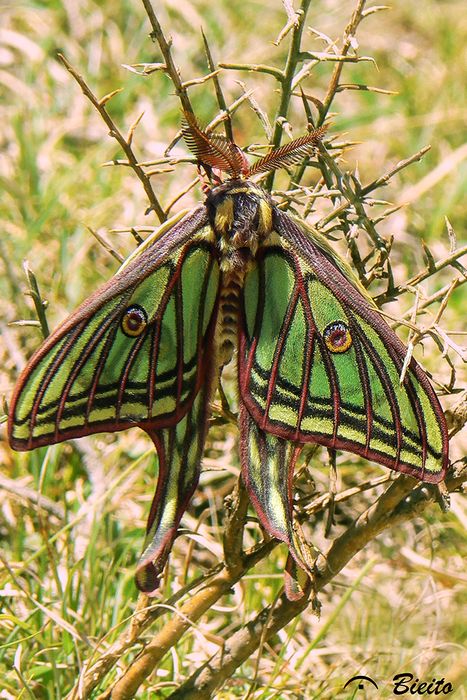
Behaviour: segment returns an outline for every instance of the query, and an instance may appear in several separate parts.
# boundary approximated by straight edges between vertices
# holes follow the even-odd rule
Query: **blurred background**
[[[143,112],[133,138],[133,147],[141,162],[160,158],[180,127],[180,108],[170,80],[161,71],[141,76],[142,64],[162,61],[142,5],[134,1],[51,0],[47,2],[1,3],[0,50],[0,219],[0,397],[7,401],[19,372],[41,340],[39,328],[8,325],[17,320],[35,318],[22,267],[26,258],[48,303],[48,318],[51,329],[115,271],[119,264],[86,228],[99,232],[122,257],[135,249],[130,227],[140,227],[143,235],[158,223],[139,181],[127,166],[102,166],[123,155],[99,116],[55,55],[61,51],[99,97],[121,88],[107,108],[124,134]],[[0,647],[0,698],[62,698],[71,687],[95,643],[110,644],[134,608],[136,593],[132,578],[155,482],[156,462],[147,438],[137,431],[98,436],[18,455],[6,446],[4,424],[0,436],[1,475],[0,538],[2,549]],[[342,685],[351,676],[364,673],[381,683],[380,697],[392,697],[390,678],[404,671],[426,680],[444,677],[456,686],[455,698],[465,698],[465,568],[465,503],[454,493],[448,514],[433,505],[422,518],[383,534],[353,560],[322,595],[322,619],[305,612],[233,676],[218,698],[244,697],[257,673],[256,698],[354,698]],[[375,196],[402,207],[378,227],[382,235],[395,237],[391,259],[398,284],[426,266],[421,240],[427,243],[436,261],[450,251],[446,217],[460,241],[465,238],[467,166],[466,120],[467,18],[463,1],[395,1],[390,9],[366,18],[357,34],[359,54],[374,59],[344,66],[341,82],[365,84],[389,92],[344,90],[334,100],[331,132],[356,144],[345,152],[341,167],[356,172],[366,184],[428,144],[432,147],[423,159],[401,172]],[[215,61],[283,66],[289,41],[274,44],[287,19],[279,0],[210,1],[153,2],[185,81],[208,74],[200,29],[204,29]],[[280,546],[191,631],[166,659],[141,697],[168,697],[170,688],[218,649],[215,635],[225,637],[278,594],[286,553]],[[178,538],[170,563],[167,590],[221,558],[223,496],[229,493],[238,470],[235,432],[223,425],[212,428],[200,487],[182,523],[199,534],[187,564],[188,537]],[[355,3],[332,0],[316,0],[310,10],[302,44],[311,52],[326,51],[328,39],[339,42]],[[272,122],[278,103],[277,82],[269,75],[224,69],[219,76],[229,105],[248,89]],[[153,188],[164,205],[173,200],[197,174],[192,164],[180,164],[152,177]],[[235,138],[240,147],[267,141],[260,119],[246,100],[232,119]],[[465,322],[465,289],[453,292],[441,323],[454,343],[462,345]],[[211,121],[218,109],[211,82],[190,87],[190,96],[201,124]],[[351,484],[384,473],[384,469],[347,454],[340,475]],[[448,382],[451,370],[430,339],[416,353],[439,382]],[[334,64],[323,60],[302,85],[308,94],[324,98]],[[302,103],[293,97],[289,114],[290,136],[299,137],[306,129]],[[349,523],[368,503],[362,495],[337,513],[338,527]],[[452,267],[423,283],[428,296],[454,278]],[[326,490],[325,455],[317,455],[312,478]],[[414,303],[409,293],[384,309],[398,317]],[[197,186],[176,203],[172,211],[191,206],[202,196]],[[464,457],[465,443],[460,435],[453,440],[452,459]],[[452,351],[459,387],[462,383],[459,355]],[[181,142],[171,150],[175,156],[187,155]],[[442,405],[452,409],[459,397],[453,394]],[[324,212],[319,206],[310,216],[311,223]]]

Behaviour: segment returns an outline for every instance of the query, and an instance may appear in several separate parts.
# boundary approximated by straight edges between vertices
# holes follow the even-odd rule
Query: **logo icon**
[[[363,681],[369,682],[378,690],[378,686],[375,681],[371,678],[367,676],[363,675],[357,675],[348,680],[344,686],[344,689],[350,684],[356,681],[359,681],[358,689],[363,690],[365,687]]]

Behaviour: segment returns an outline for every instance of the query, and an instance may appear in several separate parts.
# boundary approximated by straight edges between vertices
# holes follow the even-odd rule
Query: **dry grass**
[[[16,320],[34,318],[21,264],[26,257],[49,304],[47,315],[51,329],[117,268],[117,263],[86,229],[98,230],[123,257],[135,247],[129,227],[141,227],[142,235],[158,223],[154,213],[146,214],[147,198],[132,169],[100,166],[123,155],[101,120],[55,55],[60,49],[100,97],[123,86],[107,107],[124,134],[143,111],[132,143],[140,161],[159,159],[178,130],[180,112],[171,81],[159,71],[143,77],[121,66],[162,60],[157,47],[148,39],[149,25],[143,6],[132,2],[100,3],[87,0],[6,6],[0,36],[0,82],[3,92],[0,162],[2,235],[0,239],[1,299],[0,392],[7,400],[19,371],[41,340],[38,328],[7,325]],[[98,662],[122,637],[135,610],[136,594],[132,578],[154,485],[155,459],[145,435],[131,431],[112,436],[100,435],[25,454],[14,454],[0,436],[2,549],[0,639],[0,698],[65,698],[87,665]],[[349,562],[320,595],[324,607],[320,621],[308,609],[261,646],[228,680],[216,698],[353,698],[342,686],[352,675],[367,674],[380,683],[380,698],[392,697],[391,677],[405,670],[424,680],[444,677],[456,687],[456,699],[466,698],[463,605],[465,598],[465,501],[455,493],[448,514],[432,503],[421,516],[384,532]],[[342,82],[364,84],[398,92],[392,96],[370,91],[344,90],[332,102],[335,140],[361,142],[338,155],[339,168],[357,173],[365,185],[430,143],[432,147],[422,160],[401,171],[373,196],[380,199],[367,208],[373,219],[395,205],[408,204],[378,223],[378,235],[395,238],[390,258],[396,284],[404,283],[427,265],[420,239],[428,244],[435,260],[446,258],[452,248],[445,216],[460,240],[465,221],[466,155],[464,139],[467,22],[461,1],[417,3],[411,0],[368,18],[358,31],[359,53],[376,59],[344,66]],[[198,27],[203,25],[216,61],[284,66],[288,38],[277,47],[273,44],[286,20],[282,2],[182,2],[159,7],[160,21],[173,40],[173,52],[185,80],[208,73]],[[197,622],[160,662],[138,697],[167,697],[247,621],[275,599],[281,590],[285,551],[278,546]],[[184,533],[176,542],[162,590],[164,600],[221,559],[225,502],[238,474],[235,431],[227,426],[212,427],[200,486],[183,521]],[[459,286],[451,295],[438,325],[456,375],[455,392],[444,391],[443,405],[461,419],[462,366],[459,347],[465,338],[465,287]],[[339,41],[352,9],[349,3],[322,0],[311,7],[303,42],[308,51],[326,51],[325,35]],[[229,104],[249,90],[271,121],[278,105],[277,83],[270,74],[223,69],[220,78]],[[169,611],[144,631],[141,639],[121,651],[90,697],[98,697],[132,662],[137,651],[176,616]],[[157,196],[166,207],[195,176],[193,165],[147,166],[173,170],[150,177]],[[384,469],[347,454],[339,457],[339,491],[387,473]],[[267,142],[261,121],[247,100],[234,117],[234,136],[241,146]],[[415,351],[440,388],[451,384],[453,370],[431,336]],[[337,508],[334,539],[384,491],[381,487],[358,493]],[[188,88],[200,122],[208,123],[219,110],[211,82]],[[306,93],[325,98],[334,64],[322,60],[303,84]],[[463,274],[458,265],[445,268],[420,284],[422,302]],[[308,470],[321,494],[329,489],[327,455],[319,451]],[[306,123],[300,98],[293,98],[288,119],[294,137],[303,133]],[[384,309],[399,319],[411,310],[415,298],[412,288]],[[310,533],[317,547],[328,548],[322,512],[311,524]],[[330,199],[319,198],[308,218],[315,223],[332,210]],[[452,439],[452,461],[464,458],[466,442],[459,433]],[[362,255],[372,247],[362,226],[353,228]],[[419,326],[429,325],[438,312],[440,299],[416,320]],[[201,197],[195,187],[173,209],[190,206]],[[368,288],[374,296],[384,293],[387,281],[375,278]],[[304,475],[297,483],[299,497],[309,497],[311,486]],[[259,540],[259,532],[253,521],[246,530],[246,545]],[[274,183],[279,199],[290,183],[284,174]],[[344,253],[347,249],[340,223],[334,232]],[[302,183],[312,186],[318,176],[312,168]],[[187,156],[180,143],[171,154]]]

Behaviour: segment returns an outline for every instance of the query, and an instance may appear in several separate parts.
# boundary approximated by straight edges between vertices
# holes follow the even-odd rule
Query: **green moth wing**
[[[351,451],[427,482],[438,482],[444,477],[448,460],[447,428],[440,404],[426,376],[413,358],[401,385],[399,378],[407,350],[373,305],[346,272],[345,264],[336,260],[330,251],[287,214],[274,209],[273,227],[277,234],[278,245],[263,246],[257,255],[256,264],[247,275],[244,287],[244,321],[240,328],[239,379],[242,401],[260,429],[278,437],[300,443],[315,442],[329,447]]]
[[[241,459],[243,479],[257,514],[263,526],[270,535],[286,543],[290,552],[287,564],[287,571],[295,570],[295,574],[285,576],[286,596],[291,600],[302,598],[304,586],[299,584],[300,578],[294,563],[307,573],[309,578],[313,578],[314,557],[311,549],[299,535],[301,525],[294,519],[292,498],[294,469],[301,448],[292,442],[276,436],[261,429],[250,414],[242,400],[240,410]]]
[[[211,381],[204,381],[190,408],[180,421],[174,426],[151,434],[157,450],[159,466],[157,486],[147,524],[145,541],[136,572],[136,584],[141,591],[150,594],[158,587],[160,578],[177,532],[177,527],[198,483],[201,463],[208,424],[209,410],[209,399],[211,395]]]
[[[13,396],[9,419],[10,444],[18,451],[102,431],[117,431],[137,424],[149,432],[176,424],[189,409],[200,387],[207,380],[209,348],[213,342],[219,282],[219,265],[205,208],[201,206],[172,227],[151,246],[142,244],[140,254],[134,254],[117,275],[89,298],[46,340],[29,362],[20,377]]]

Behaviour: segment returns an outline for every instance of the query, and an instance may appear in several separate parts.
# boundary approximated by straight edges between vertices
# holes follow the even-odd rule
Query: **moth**
[[[319,129],[270,152],[251,167],[240,147],[223,137],[202,131],[193,115],[186,114],[182,130],[187,145],[216,182],[206,190],[205,201],[183,217],[166,222],[127,259],[113,279],[100,288],[49,336],[24,368],[13,393],[9,418],[9,440],[15,450],[27,450],[98,432],[111,432],[139,426],[153,439],[159,458],[158,481],[135,579],[140,590],[151,594],[157,587],[182,516],[197,485],[210,412],[210,404],[221,369],[235,357],[237,365],[241,464],[243,478],[260,522],[269,535],[288,544],[290,569],[298,567],[312,577],[313,564],[294,523],[292,500],[293,469],[303,445],[310,442],[354,453],[432,484],[443,480],[448,461],[447,427],[441,406],[428,378],[413,358],[400,382],[406,350],[348,266],[321,235],[295,216],[280,210],[268,193],[252,180],[255,175],[299,162],[318,148],[325,129]],[[219,179],[218,172],[228,174],[224,183]]]

